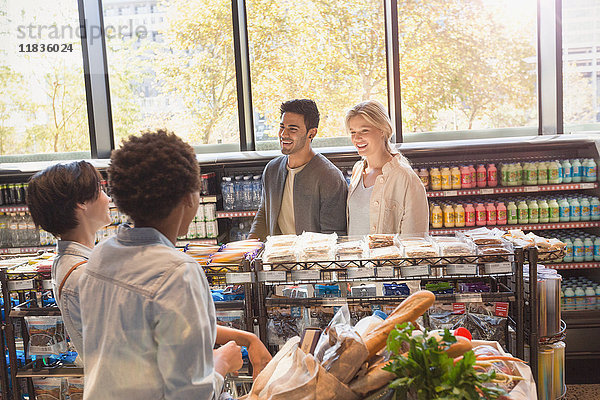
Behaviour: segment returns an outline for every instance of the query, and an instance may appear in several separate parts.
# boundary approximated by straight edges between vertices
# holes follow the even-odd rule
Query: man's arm
[[[224,344],[230,341],[234,341],[237,345],[247,347],[250,361],[253,367],[253,377],[255,377],[261,372],[271,359],[272,357],[264,345],[257,336],[250,332],[240,330],[222,326],[218,326],[217,331],[216,344]]]
[[[323,233],[331,233],[335,232],[339,235],[346,235],[346,207],[348,188],[347,184],[340,171],[336,169],[338,174],[330,172],[326,179],[323,180],[319,189],[320,191],[320,231]]]

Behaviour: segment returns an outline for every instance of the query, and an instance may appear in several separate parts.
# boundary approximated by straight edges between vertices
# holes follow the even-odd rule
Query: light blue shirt
[[[153,228],[133,228],[121,224],[116,236],[104,241],[94,249],[79,284],[83,334],[83,345],[85,376],[84,399],[156,399],[199,400],[217,397],[222,387],[223,377],[214,371],[213,352],[216,336],[216,323],[215,310],[207,280],[200,266],[191,257],[177,250],[165,236]]]
[[[365,188],[362,176],[361,179],[355,190],[350,195],[348,201],[348,236],[360,236],[369,234],[370,215],[369,212],[370,200],[374,186],[366,187]]]
[[[59,297],[59,287],[65,276],[74,265],[83,261],[87,261],[92,250],[88,247],[80,243],[71,241],[59,240],[57,244],[57,255],[55,259],[51,270],[52,282],[54,294],[61,312],[65,328],[72,342],[79,354],[83,346],[79,300],[78,282],[87,264],[82,264],[72,272],[64,284],[61,295]]]

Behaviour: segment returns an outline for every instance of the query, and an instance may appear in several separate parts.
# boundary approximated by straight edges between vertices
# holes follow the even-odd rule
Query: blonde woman
[[[350,133],[352,142],[362,159],[354,165],[348,193],[347,211],[348,227],[348,235],[360,235],[376,233],[393,233],[423,235],[427,233],[429,224],[428,217],[429,211],[425,189],[418,176],[412,169],[407,159],[398,152],[390,142],[393,133],[391,121],[384,106],[376,101],[370,100],[358,104],[347,112],[345,120],[346,129]]]

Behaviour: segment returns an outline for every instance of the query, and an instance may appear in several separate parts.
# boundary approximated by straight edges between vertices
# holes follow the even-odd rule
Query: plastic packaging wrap
[[[395,259],[402,258],[403,254],[402,253],[402,249],[397,246],[393,245],[393,246],[373,248],[369,250],[369,257],[372,259]]]
[[[265,250],[263,254],[263,262],[273,264],[278,263],[297,262],[296,247],[296,243],[299,238],[295,235],[280,235],[278,236],[269,236],[265,244]]]
[[[62,317],[58,316],[40,316],[38,317],[25,317],[25,319],[30,338],[28,352],[31,355],[37,355],[42,356],[54,354],[58,355],[67,351],[67,347],[66,336]]]
[[[298,259],[301,261],[310,261],[335,260],[336,249],[337,234],[326,234],[310,232],[304,232],[299,238],[296,244],[298,253]]]
[[[368,245],[369,249],[373,249],[381,247],[388,247],[394,245],[396,236],[395,234],[370,234],[366,236],[366,241]]]
[[[75,378],[69,377],[67,380],[69,400],[83,400],[84,384],[84,378]]]
[[[439,254],[439,250],[436,243],[432,241],[430,237],[412,236],[402,236],[398,238],[397,242],[401,244],[403,247],[404,252],[403,256],[409,258],[432,257],[437,257]]]
[[[287,340],[295,336],[299,336],[307,324],[303,317],[303,309],[299,307],[294,307],[294,310],[288,307],[273,307],[268,309],[267,338],[268,343],[274,345],[281,345],[285,344]]]
[[[60,400],[64,399],[63,390],[63,382],[62,378],[53,378],[49,377],[47,378],[33,378],[33,383],[36,399],[45,400]]]
[[[336,258],[339,260],[355,260],[365,258],[368,254],[368,247],[366,243],[361,240],[355,241],[343,242],[336,245]]]
[[[453,237],[442,236],[437,237],[432,238],[436,243],[439,249],[439,254],[444,257],[457,256],[465,256],[474,255],[476,252],[476,248],[472,242],[467,242],[463,239],[459,237],[451,236]]]

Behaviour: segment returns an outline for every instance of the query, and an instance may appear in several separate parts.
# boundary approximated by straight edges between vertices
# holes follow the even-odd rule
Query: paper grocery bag
[[[334,376],[330,374],[316,361],[312,355],[304,353],[299,347],[300,337],[294,337],[287,342],[257,377],[247,398],[249,400],[358,400],[358,396],[345,385],[337,380]]]

